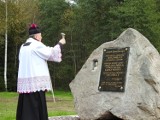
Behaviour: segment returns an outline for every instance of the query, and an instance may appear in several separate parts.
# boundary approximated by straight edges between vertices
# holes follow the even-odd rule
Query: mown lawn
[[[55,98],[56,102],[53,102],[53,98],[51,93],[49,92],[48,91],[46,98],[47,96],[47,101],[48,113],[49,117],[54,116],[71,115],[75,115],[76,113],[74,108],[73,99],[71,92],[59,91],[54,91]],[[0,92],[0,120],[15,120],[16,111],[18,98],[18,94],[14,92]]]

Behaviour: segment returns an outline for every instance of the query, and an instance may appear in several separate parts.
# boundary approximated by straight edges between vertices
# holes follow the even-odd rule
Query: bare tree
[[[6,25],[5,38],[5,55],[4,68],[4,76],[5,88],[6,92],[7,90],[7,53],[8,39],[8,31],[7,27],[8,27],[7,25],[8,21],[8,13],[7,0],[5,0],[6,16]]]

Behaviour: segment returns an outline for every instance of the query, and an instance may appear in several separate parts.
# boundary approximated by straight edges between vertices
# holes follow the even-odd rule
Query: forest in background
[[[53,89],[58,89],[69,90],[69,84],[74,78],[91,53],[95,49],[105,42],[111,41],[117,38],[122,32],[128,28],[133,28],[137,30],[150,40],[150,42],[160,51],[160,0],[75,0],[74,4],[63,0],[6,0],[8,9],[8,19],[7,23],[8,37],[7,67],[7,77],[8,91],[16,91],[17,80],[18,62],[18,54],[21,44],[25,42],[28,37],[28,28],[31,23],[36,23],[41,28],[43,40],[43,43],[49,46],[54,46],[61,38],[60,32],[64,32],[66,34],[66,38],[67,44],[63,48],[63,60],[60,64],[58,63],[48,62],[53,85]],[[6,11],[5,7],[6,3],[5,0],[0,0],[0,67],[0,91],[5,91],[4,78],[4,63],[5,49]]]

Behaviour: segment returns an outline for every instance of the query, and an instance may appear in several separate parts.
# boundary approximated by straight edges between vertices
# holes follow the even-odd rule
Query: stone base
[[[69,115],[71,116],[61,116],[49,117],[49,120],[80,120],[78,116],[74,115]]]
[[[71,116],[59,116],[49,117],[49,120],[80,120],[79,116],[73,115],[69,115]],[[95,120],[124,120],[122,119],[121,119],[115,116],[109,112],[107,112],[99,118]]]

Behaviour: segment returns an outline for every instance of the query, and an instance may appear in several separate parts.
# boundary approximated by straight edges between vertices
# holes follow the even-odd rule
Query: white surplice
[[[32,38],[28,38],[30,39],[27,39],[26,43],[23,44],[20,49],[19,56],[19,68],[18,73],[17,92],[20,93],[29,93],[39,91],[43,91],[47,90],[48,91],[52,89],[51,84],[49,71],[47,61],[51,61],[60,62],[62,61],[61,56],[62,56],[61,51],[60,45],[58,43],[57,45],[53,47],[49,47],[43,44],[43,43]]]

